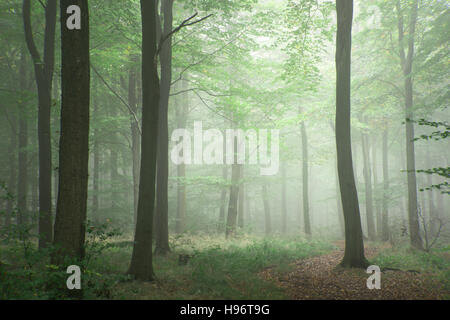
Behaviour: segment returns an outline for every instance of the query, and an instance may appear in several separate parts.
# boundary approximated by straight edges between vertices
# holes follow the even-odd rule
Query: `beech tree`
[[[61,87],[62,91],[61,98],[61,132],[60,136],[58,196],[56,212],[54,244],[57,250],[53,257],[54,263],[63,263],[65,255],[82,259],[84,255],[85,230],[87,207],[89,140],[90,79],[89,30],[89,13],[87,0],[60,0],[61,31]],[[80,8],[80,29],[69,29],[66,22],[71,15],[67,9],[74,4]]]
[[[336,61],[336,134],[337,162],[340,188],[345,224],[345,251],[341,266],[348,267],[364,268],[368,266],[368,262],[365,257],[358,198],[355,182],[352,157],[350,116],[351,112],[350,92],[351,66],[351,35],[353,15],[353,0],[336,0],[337,18]]]

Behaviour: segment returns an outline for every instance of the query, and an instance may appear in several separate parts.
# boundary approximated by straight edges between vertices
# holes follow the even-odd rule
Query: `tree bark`
[[[157,140],[158,128],[159,100],[160,92],[156,61],[156,8],[155,1],[141,0],[142,38],[142,97],[143,101],[142,110],[142,127],[140,177],[138,207],[137,219],[132,257],[128,273],[140,280],[150,281],[154,278],[152,260],[152,234],[155,197],[156,167]]]
[[[166,255],[170,250],[169,244],[168,217],[168,169],[169,161],[168,156],[169,152],[168,117],[168,112],[172,73],[172,37],[169,37],[162,45],[160,54],[161,70],[160,103],[159,109],[158,138],[157,183],[156,216],[156,243],[155,254]],[[162,0],[162,8],[164,20],[163,36],[168,35],[172,30],[173,16],[172,12],[173,4],[173,0]]]
[[[51,93],[54,63],[54,49],[56,18],[57,4],[57,0],[48,0],[45,9],[44,55],[42,60],[34,42],[32,31],[30,14],[31,8],[30,0],[23,0],[23,17],[26,43],[33,60],[36,82],[38,90],[38,134],[39,156],[39,249],[48,247],[52,240],[52,218],[51,211],[52,207],[51,190],[51,179],[52,169],[50,116],[51,100]]]
[[[345,224],[345,251],[341,266],[348,267],[364,268],[368,266],[368,262],[364,255],[364,248],[358,199],[353,169],[351,146],[351,128],[350,123],[351,119],[350,115],[351,111],[350,93],[351,65],[351,33],[353,13],[353,0],[336,0],[337,16],[337,37],[336,60],[336,127],[336,143],[337,149],[338,171]]]
[[[89,16],[87,0],[60,0],[61,30],[61,55],[62,63],[61,72],[62,76],[61,86],[62,90],[61,113],[61,128],[59,158],[59,178],[58,197],[55,222],[55,231],[54,244],[58,249],[53,257],[53,263],[59,264],[64,263],[64,256],[70,256],[80,260],[84,255],[85,227],[87,206],[89,143],[90,69],[89,42]],[[69,30],[66,26],[66,21],[68,17],[67,8],[74,4],[80,7],[81,30]]]

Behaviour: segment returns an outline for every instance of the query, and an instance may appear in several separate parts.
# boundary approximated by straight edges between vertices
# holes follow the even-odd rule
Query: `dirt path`
[[[348,270],[336,269],[343,256],[343,243],[335,243],[339,249],[328,254],[297,261],[292,264],[293,270],[287,273],[280,274],[272,268],[265,270],[260,274],[264,279],[274,281],[276,285],[287,290],[290,299],[296,300],[313,299],[349,300],[356,299],[366,300],[371,299],[400,299],[405,300],[428,299],[443,299],[443,293],[440,289],[439,283],[433,282],[429,279],[429,275],[402,271],[383,271],[381,277],[381,290],[368,290],[366,282],[370,275],[363,270],[352,269]],[[366,247],[365,252],[367,258],[373,257],[378,252],[378,248]]]

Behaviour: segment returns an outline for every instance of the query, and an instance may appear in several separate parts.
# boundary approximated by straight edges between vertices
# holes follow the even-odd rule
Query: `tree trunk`
[[[221,191],[220,203],[219,222],[218,231],[222,233],[223,229],[225,221],[226,200],[227,191],[227,188],[224,186]],[[224,164],[222,170],[222,178],[224,182],[227,182],[228,178],[228,168],[226,164]],[[225,151],[224,153],[224,160],[225,158]]]
[[[23,17],[26,43],[32,57],[35,71],[35,75],[38,92],[38,134],[39,156],[39,249],[45,248],[52,242],[52,218],[51,211],[52,207],[51,192],[51,178],[52,170],[50,114],[51,102],[51,93],[54,63],[54,47],[57,5],[57,0],[48,0],[45,10],[44,58],[41,59],[33,38],[30,13],[31,9],[30,0],[23,0]]]
[[[158,134],[157,186],[156,213],[156,243],[155,254],[164,255],[170,251],[169,243],[168,218],[168,169],[169,161],[168,156],[169,152],[168,115],[169,99],[171,83],[172,53],[172,37],[169,37],[163,44],[160,52],[161,70],[160,105],[159,113]],[[162,0],[162,8],[164,19],[163,35],[167,36],[172,30],[173,14],[172,16],[173,0]]]
[[[89,38],[89,17],[87,0],[61,0],[60,4],[61,26],[61,57],[62,61],[61,72],[62,76],[61,86],[62,90],[61,113],[61,130],[59,156],[59,178],[58,197],[56,213],[54,245],[59,248],[53,258],[53,263],[59,264],[64,263],[64,256],[69,256],[80,259],[84,256],[85,229],[87,205],[88,178],[89,141],[90,73]],[[68,17],[67,8],[72,4],[79,5],[81,12],[81,29],[76,31],[70,30],[66,27],[66,21]]]
[[[138,207],[137,219],[133,250],[131,261],[128,273],[140,280],[148,281],[153,280],[152,249],[152,234],[155,199],[156,165],[157,141],[158,128],[159,98],[160,92],[156,61],[156,8],[155,1],[141,0],[142,38],[142,97],[143,101],[142,110],[141,162]]]
[[[100,144],[99,137],[100,133],[98,128],[94,128],[93,147],[93,184],[92,207],[92,211],[93,221],[99,221],[99,189],[100,167]],[[94,120],[97,120],[99,116],[97,82],[93,82],[94,95],[93,96],[93,116]]]
[[[409,28],[408,51],[406,56],[403,46],[404,31],[403,22],[403,16],[400,1],[397,2],[397,10],[399,18],[398,22],[400,58],[401,58],[401,66],[403,71],[405,91],[405,113],[406,125],[405,125],[407,168],[408,192],[408,215],[410,234],[410,240],[411,246],[417,249],[423,249],[422,239],[420,233],[420,229],[418,216],[417,189],[415,162],[414,137],[413,110],[413,91],[412,70],[414,54],[414,41],[418,7],[418,0],[414,0],[411,12]]]
[[[376,237],[380,239],[381,239],[382,235],[382,214],[380,209],[380,205],[378,195],[378,177],[377,154],[377,149],[376,151],[377,141],[375,136],[374,136],[371,150],[372,158],[373,176],[373,180],[374,208],[376,220]]]
[[[303,120],[301,124],[302,146],[302,180],[303,204],[304,226],[304,231],[307,236],[311,236],[311,228],[309,206],[309,175],[308,171],[309,167],[308,160],[309,162],[308,153],[308,147],[306,127]]]
[[[234,235],[236,229],[236,225],[238,205],[239,182],[240,176],[240,170],[242,165],[237,164],[237,140],[235,137],[234,150],[235,155],[234,159],[234,163],[232,165],[230,194],[228,210],[226,229],[226,236],[227,238]]]
[[[238,198],[238,225],[241,230],[244,226],[244,216],[245,212],[244,207],[245,189],[244,184],[242,181],[244,177],[244,169],[242,165],[241,164],[240,172],[240,176],[241,182],[239,187]]]
[[[186,208],[186,186],[185,182],[186,174],[186,165],[183,163],[177,165],[177,176],[178,180],[177,185],[177,206],[176,229],[176,233],[180,234],[185,231]],[[185,98],[183,103],[176,106],[176,119],[178,128],[185,128],[186,126],[189,107],[189,99],[188,92],[184,93]],[[183,89],[187,89],[187,81],[182,81],[183,85]]]
[[[17,161],[16,157],[17,143],[17,139],[16,116],[10,116],[11,130],[11,135],[10,142],[8,148],[8,153],[9,169],[8,190],[8,195],[6,207],[5,227],[9,227],[11,223],[11,219],[13,216],[14,209],[15,195],[17,188]],[[17,223],[20,227],[20,219],[18,219]]]
[[[373,213],[373,209],[372,186],[370,165],[369,152],[368,139],[366,134],[362,133],[361,136],[363,160],[364,164],[363,171],[365,186],[365,193],[366,215],[368,232],[368,236],[369,240],[374,241],[376,237],[374,218]]]
[[[19,143],[18,166],[18,187],[17,192],[18,206],[17,204],[19,225],[23,225],[29,221],[27,209],[27,197],[28,175],[28,153],[27,149],[28,143],[28,121],[26,113],[22,102],[19,107]],[[26,64],[25,53],[22,51],[21,57],[19,75],[20,88],[23,93],[26,89]]]
[[[341,266],[346,267],[351,267],[364,268],[368,266],[368,262],[364,255],[364,248],[358,199],[353,169],[351,145],[351,131],[350,120],[351,106],[350,99],[351,57],[351,34],[353,11],[353,0],[337,0],[336,4],[337,10],[337,37],[336,60],[336,126],[336,139],[338,166],[338,171],[341,194],[345,224],[345,251]]]
[[[262,193],[264,209],[265,217],[265,232],[266,236],[271,234],[272,232],[271,220],[270,209],[270,204],[268,200],[267,186],[265,182],[263,182],[262,189]]]
[[[285,234],[287,233],[287,205],[286,200],[287,202],[286,195],[287,191],[286,190],[286,163],[283,163],[282,168],[282,184],[281,197],[282,223],[282,233]]]
[[[130,69],[129,73],[128,84],[128,102],[131,109],[134,114],[130,116],[131,141],[132,157],[132,165],[133,187],[133,219],[134,225],[136,224],[137,212],[138,197],[139,189],[139,167],[140,145],[139,147],[140,139],[139,127],[134,117],[134,115],[137,115],[137,111],[136,80],[136,70],[134,64],[135,61],[137,61],[137,57],[132,57],[133,64]]]
[[[383,190],[382,213],[382,241],[389,241],[389,233],[388,212],[389,186],[388,153],[388,131],[387,124],[383,132],[383,158],[382,163],[383,161]]]

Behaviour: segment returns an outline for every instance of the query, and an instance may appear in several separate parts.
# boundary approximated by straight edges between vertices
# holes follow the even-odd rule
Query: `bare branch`
[[[111,92],[127,107],[130,113],[133,117],[137,127],[140,134],[142,133],[138,118],[137,117],[136,113],[135,113],[127,102],[111,87],[99,73],[96,69],[91,63],[90,65],[93,70],[100,79]]]

